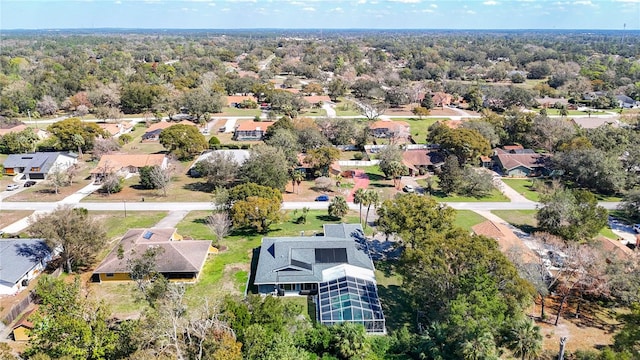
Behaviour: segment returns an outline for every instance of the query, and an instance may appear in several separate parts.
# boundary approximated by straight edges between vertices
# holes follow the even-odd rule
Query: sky
[[[640,0],[389,0],[0,0],[0,31],[8,29],[136,28],[219,29],[281,28],[344,29],[585,29],[640,30]]]

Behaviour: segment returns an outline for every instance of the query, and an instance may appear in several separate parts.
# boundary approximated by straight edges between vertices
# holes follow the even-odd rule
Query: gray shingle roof
[[[73,158],[78,158],[75,154],[64,152],[34,152],[36,153],[16,154],[10,154],[2,165],[6,168],[24,168],[26,174],[39,173],[47,174],[52,166],[60,155],[62,155]],[[34,168],[40,169],[37,171],[30,171]]]
[[[40,239],[8,239],[4,240],[0,240],[0,283],[7,286],[13,286],[26,274],[39,264],[50,260],[51,256],[51,251],[44,240]]]
[[[274,238],[263,238],[254,281],[255,285],[281,283],[300,283],[319,282],[323,281],[322,275],[323,271],[341,264],[343,262],[323,262],[317,257],[316,249],[343,249],[346,254],[347,264],[373,271],[374,267],[371,259],[362,244],[356,239],[364,239],[361,224],[337,224],[324,226],[325,236]],[[337,250],[341,254],[343,250]]]

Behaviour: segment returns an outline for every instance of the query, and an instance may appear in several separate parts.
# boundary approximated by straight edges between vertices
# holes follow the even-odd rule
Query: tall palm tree
[[[366,228],[368,221],[369,212],[372,205],[376,208],[378,206],[380,199],[379,193],[376,191],[372,189],[368,190],[365,190],[365,193],[363,203],[367,206],[367,210],[365,220],[365,228]]]
[[[292,172],[292,184],[294,188],[294,192],[296,184],[298,189],[297,194],[299,194],[299,190],[301,182],[304,180],[305,176],[303,172],[299,170],[296,170]]]
[[[359,215],[360,221],[362,224],[362,208],[365,196],[366,191],[364,188],[360,188],[355,191],[354,196],[354,200],[353,200],[355,204],[359,204]]]
[[[542,337],[539,327],[535,325],[533,321],[529,319],[523,319],[523,320],[515,324],[515,326],[511,331],[511,338],[508,344],[509,349],[513,351],[514,355],[519,357],[523,360],[530,359],[534,359],[538,357],[542,349]]]

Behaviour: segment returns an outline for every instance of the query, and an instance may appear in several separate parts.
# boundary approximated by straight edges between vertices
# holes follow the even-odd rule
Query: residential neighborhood
[[[124,41],[109,33],[95,33],[95,44],[79,35],[69,35],[83,55],[70,55],[88,67],[75,68],[82,84],[48,91],[51,84],[30,72],[46,73],[50,62],[67,60],[31,50],[23,54],[17,43],[39,44],[41,34],[13,34],[1,54],[0,89],[0,283],[1,353],[28,358],[289,359],[557,359],[559,344],[569,359],[635,359],[640,355],[635,331],[640,273],[640,125],[638,55],[606,36],[607,47],[596,47],[580,35],[534,33],[514,36],[512,46],[498,42],[496,34],[390,35],[384,31],[356,37],[348,32],[321,38],[313,32],[280,36],[258,31],[248,47],[244,34],[157,35],[157,45],[135,31]],[[567,36],[581,45],[570,59],[559,59]],[[32,107],[19,101],[25,83],[35,88]],[[51,36],[51,53],[67,54],[61,37]],[[91,333],[89,344],[61,340]],[[629,44],[640,44],[640,37],[630,36]],[[604,65],[615,76],[598,71]],[[106,341],[96,341],[100,328]]]

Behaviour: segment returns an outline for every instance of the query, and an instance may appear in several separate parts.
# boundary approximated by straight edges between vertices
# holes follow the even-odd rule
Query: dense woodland
[[[153,252],[137,259],[137,294],[147,306],[137,319],[114,319],[105,304],[90,302],[83,295],[81,286],[46,277],[36,287],[41,303],[33,340],[23,356],[33,359],[434,359],[553,359],[554,354],[542,353],[540,329],[525,314],[534,301],[557,295],[560,300],[557,323],[565,301],[591,302],[624,308],[623,323],[611,345],[600,352],[571,354],[573,359],[640,359],[639,265],[638,258],[622,261],[607,257],[590,241],[606,223],[607,211],[598,205],[596,196],[625,196],[621,210],[629,221],[640,221],[639,194],[640,142],[637,112],[620,113],[624,126],[583,130],[568,123],[566,104],[553,105],[562,117],[550,118],[534,99],[544,97],[563,98],[573,105],[618,112],[617,94],[640,101],[640,36],[634,32],[474,32],[364,31],[166,32],[132,32],[74,33],[4,32],[0,52],[0,114],[4,128],[28,118],[50,117],[64,114],[115,121],[130,113],[158,119],[187,111],[192,121],[203,124],[226,106],[226,95],[253,93],[259,101],[270,104],[269,118],[277,121],[269,129],[262,145],[253,146],[248,160],[240,166],[229,158],[214,157],[195,168],[216,196],[215,202],[236,228],[264,234],[278,218],[285,184],[304,180],[301,174],[292,171],[303,152],[318,184],[327,179],[328,166],[340,155],[333,145],[364,146],[372,141],[367,124],[387,109],[412,104],[420,118],[436,106],[428,95],[439,92],[453,95],[455,105],[481,115],[456,130],[435,123],[422,141],[439,145],[447,156],[439,176],[439,188],[446,193],[482,197],[493,189],[490,180],[474,171],[479,155],[488,155],[493,147],[516,143],[551,156],[549,166],[557,171],[554,181],[545,182],[538,221],[544,233],[535,234],[535,241],[553,245],[576,260],[563,263],[556,278],[550,282],[543,264],[530,264],[501,252],[491,238],[472,235],[454,225],[454,211],[429,197],[408,194],[379,204],[377,230],[398,240],[397,246],[403,249],[401,259],[375,265],[405,279],[397,298],[381,300],[404,304],[407,318],[396,319],[387,336],[365,336],[364,328],[348,324],[326,328],[312,323],[298,308],[272,297],[201,299],[202,307],[186,306],[183,287],[168,283],[155,273]],[[34,150],[68,150],[91,153],[92,160],[123,145],[105,138],[100,127],[73,117],[49,126],[50,138],[40,141],[31,128],[0,137],[0,153],[15,153]],[[305,118],[297,116],[304,106],[299,95],[281,88],[296,88],[305,94],[326,94],[339,103],[359,104],[363,119]],[[214,136],[207,141],[196,129],[186,140],[176,135],[190,131],[188,126],[176,125],[160,133],[160,143],[179,160],[191,159],[206,149],[221,146]],[[66,241],[47,221],[77,217],[75,233],[89,229],[85,212],[62,208],[30,230],[32,234]],[[391,180],[405,174],[399,146],[389,146],[377,155],[382,173]],[[65,252],[66,271],[72,272],[98,252],[97,245],[83,253]],[[153,168],[141,171],[141,186],[160,189],[164,185],[151,181]],[[357,201],[367,208],[380,202],[361,193]],[[116,193],[121,183],[117,178],[106,188]],[[81,240],[69,237],[69,247]],[[283,85],[270,82],[277,77]]]

